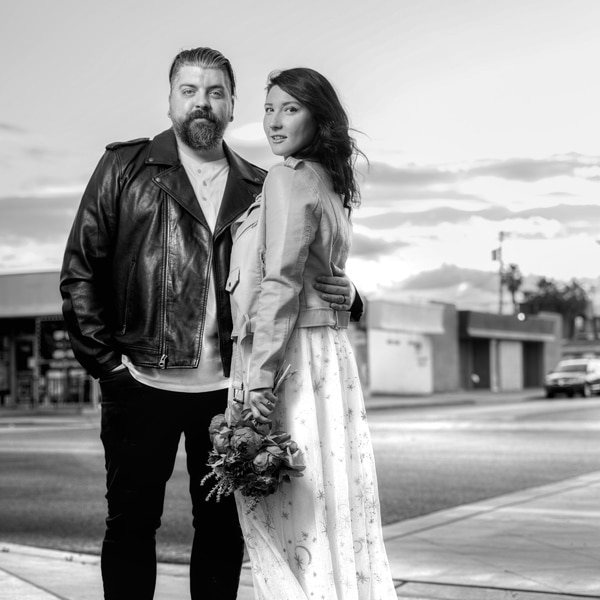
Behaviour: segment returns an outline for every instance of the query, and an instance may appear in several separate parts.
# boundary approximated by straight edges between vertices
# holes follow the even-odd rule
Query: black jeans
[[[210,443],[208,428],[211,418],[225,410],[227,390],[192,394],[163,391],[140,384],[125,369],[111,373],[101,380],[102,400],[101,437],[105,451],[108,511],[101,563],[105,600],[152,600],[156,579],[155,533],[161,522],[166,484],[173,471],[180,435],[184,434],[193,510],[194,537],[191,555],[190,574],[191,599],[196,600],[236,600],[243,555],[243,541],[233,496],[223,497],[220,502],[204,500],[211,486],[199,484],[208,470],[206,464]]]

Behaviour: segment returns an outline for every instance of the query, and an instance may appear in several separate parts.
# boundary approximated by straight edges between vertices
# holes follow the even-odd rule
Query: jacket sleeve
[[[281,362],[299,313],[299,298],[303,285],[303,275],[311,244],[315,238],[322,213],[316,190],[312,189],[304,176],[290,166],[278,165],[270,171],[264,185],[266,251],[264,255],[264,272],[255,323],[252,351],[248,367],[248,386],[250,390],[273,387],[274,377]]]
[[[63,313],[75,356],[82,365],[92,376],[97,377],[121,364],[121,356],[112,334],[115,321],[112,298],[112,279],[111,274],[114,234],[117,222],[116,206],[120,191],[119,162],[115,152],[107,151],[101,159],[92,176],[84,193],[68,239],[60,277],[60,290],[63,301]]]

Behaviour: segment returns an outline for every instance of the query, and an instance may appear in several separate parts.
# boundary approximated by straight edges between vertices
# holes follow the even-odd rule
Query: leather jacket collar
[[[180,161],[177,148],[177,143],[175,135],[172,129],[168,129],[159,134],[150,142],[147,155],[145,161],[146,164],[159,164],[173,166],[178,165]],[[255,183],[261,184],[264,178],[264,172],[245,161],[229,148],[229,146],[223,141],[223,149],[232,171],[236,173],[239,178]]]
[[[145,161],[147,165],[164,165],[172,168],[161,172],[153,179],[161,188],[176,200],[191,214],[208,228],[203,213],[199,207],[182,165],[178,154],[176,136],[171,128],[157,135],[150,143]],[[221,211],[218,216],[214,236],[218,237],[231,223],[242,212],[254,201],[256,195],[251,193],[251,188],[240,183],[247,182],[257,185],[261,185],[264,178],[264,171],[243,160],[223,142],[223,149],[229,165],[230,173],[224,193]]]

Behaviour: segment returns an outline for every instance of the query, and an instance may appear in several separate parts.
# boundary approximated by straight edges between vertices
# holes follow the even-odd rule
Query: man
[[[184,433],[195,532],[191,556],[190,581],[192,599],[235,599],[243,555],[243,544],[233,497],[223,498],[220,503],[204,501],[208,490],[201,487],[210,445],[207,430],[211,417],[225,410],[231,357],[231,313],[225,285],[228,273],[231,244],[229,225],[252,203],[261,190],[265,172],[236,155],[223,141],[223,134],[234,113],[235,79],[230,62],[220,53],[207,47],[182,52],[174,59],[170,72],[169,114],[173,127],[150,140],[143,139],[109,145],[86,189],[68,241],[61,276],[64,315],[77,358],[93,377],[99,378],[102,394],[101,438],[105,449],[108,512],[101,564],[106,600],[152,599],[156,576],[155,533],[160,524],[166,484],[172,472],[180,436]],[[349,310],[353,287],[341,272],[316,285],[333,308]],[[357,297],[354,315],[360,315],[361,303]]]

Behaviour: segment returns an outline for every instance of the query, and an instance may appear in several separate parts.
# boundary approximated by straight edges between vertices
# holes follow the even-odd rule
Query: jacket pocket
[[[233,293],[238,284],[240,280],[240,268],[235,268],[230,271],[225,287],[225,290],[230,293]]]
[[[247,218],[246,221],[241,224],[237,229],[234,235],[234,241],[237,241],[242,236],[250,230],[254,229],[257,225],[257,219],[256,221],[253,215]]]
[[[136,262],[137,261],[133,260],[130,265],[128,272],[127,280],[126,285],[122,319],[122,325],[120,333],[123,335],[126,333],[131,295],[133,283]]]

